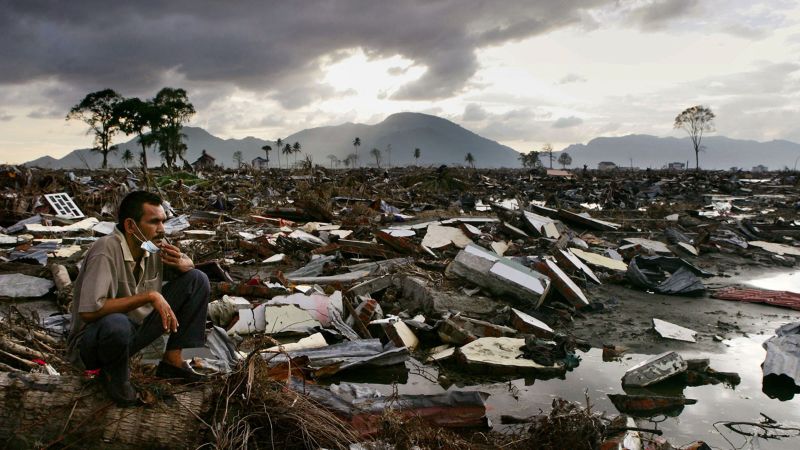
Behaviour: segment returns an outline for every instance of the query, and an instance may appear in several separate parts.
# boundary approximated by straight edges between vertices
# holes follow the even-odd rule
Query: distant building
[[[671,170],[685,170],[686,166],[686,164],[682,162],[672,162],[668,164],[668,169]]]
[[[207,153],[204,148],[200,157],[193,163],[192,162],[192,167],[196,170],[210,169],[216,166],[215,162],[215,158],[211,156]]]
[[[251,163],[252,167],[255,169],[260,170],[264,170],[268,169],[269,160],[261,157],[260,156],[255,158],[254,158]]]
[[[617,165],[613,162],[603,161],[605,162],[602,162],[598,163],[598,170],[604,171],[609,170],[613,170],[617,168]]]
[[[768,167],[763,165],[757,165],[752,168],[752,172],[755,173],[759,173],[768,172]]]

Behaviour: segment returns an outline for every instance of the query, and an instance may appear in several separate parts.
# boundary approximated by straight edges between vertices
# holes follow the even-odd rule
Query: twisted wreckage
[[[759,180],[732,173],[637,172],[624,175],[579,171],[570,179],[517,170],[476,171],[452,168],[330,171],[233,171],[198,174],[165,172],[145,181],[130,171],[58,172],[7,166],[0,168],[0,273],[0,439],[17,446],[45,446],[82,441],[129,446],[194,447],[206,442],[225,447],[261,442],[337,447],[386,439],[387,420],[463,430],[451,437],[463,447],[488,446],[465,437],[491,425],[486,393],[477,388],[448,389],[438,394],[393,394],[356,381],[431,366],[464,379],[565,378],[589,348],[602,348],[604,358],[617,358],[627,349],[656,355],[630,368],[621,381],[626,394],[608,393],[618,412],[634,418],[665,412],[696,402],[682,396],[660,396],[636,390],[665,382],[738,384],[738,374],[714,371],[707,360],[689,360],[663,347],[714,343],[732,328],[689,329],[691,312],[648,305],[648,296],[665,295],[734,310],[747,301],[800,311],[799,294],[744,287],[729,275],[744,269],[792,268],[800,255],[797,177],[786,173]],[[213,281],[206,348],[194,349],[193,367],[217,375],[198,387],[156,382],[150,375],[161,348],[148,349],[138,363],[134,378],[142,390],[144,407],[114,408],[90,378],[66,365],[61,355],[72,286],[81,257],[93,240],[112,231],[116,203],[127,191],[148,186],[167,199],[167,232]],[[674,448],[654,430],[640,429],[632,419],[607,417],[559,400],[551,413],[522,419],[504,415],[502,421],[525,423],[513,441],[519,447],[558,448],[559,433],[576,439],[576,448]],[[800,386],[797,324],[783,326],[768,343],[764,375],[785,377]],[[405,442],[425,447],[422,430]],[[627,325],[607,322],[625,312]],[[634,334],[626,330],[643,321],[648,325]],[[553,420],[557,412],[572,417],[571,421]],[[509,436],[498,432],[496,445]],[[158,408],[164,402],[181,408]]]

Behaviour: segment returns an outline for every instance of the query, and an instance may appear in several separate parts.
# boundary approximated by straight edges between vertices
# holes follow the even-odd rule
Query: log
[[[65,266],[58,264],[52,264],[50,267],[54,282],[58,291],[64,291],[72,289],[72,283],[69,275],[67,270]]]
[[[153,405],[119,408],[108,398],[97,381],[85,379],[79,376],[54,376],[41,373],[0,373],[0,442],[11,448],[49,447],[57,443],[69,446],[99,448],[113,444],[113,448],[195,448],[201,443],[203,422],[198,418],[207,415],[211,401],[210,385],[175,387],[173,394],[165,394]]]
[[[39,359],[44,360],[47,358],[44,353],[37,351],[16,343],[6,338],[0,338],[0,348],[6,351],[28,359]]]
[[[59,341],[55,338],[42,331],[34,329],[30,329],[15,325],[11,325],[11,330],[20,337],[27,338],[30,333],[36,340],[43,341],[39,343],[45,345],[50,347],[59,345]],[[46,348],[47,351],[53,352],[52,348]]]
[[[0,350],[0,356],[20,366],[25,367],[29,369],[33,369],[39,366],[38,364],[28,360],[22,358],[12,353],[7,352],[1,349]]]

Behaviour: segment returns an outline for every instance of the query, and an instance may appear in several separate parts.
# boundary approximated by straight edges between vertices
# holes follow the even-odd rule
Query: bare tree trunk
[[[76,376],[55,376],[42,374],[13,372],[0,374],[0,442],[11,448],[35,448],[48,447],[59,442],[85,448],[99,448],[112,445],[116,448],[196,448],[204,425],[198,418],[209,410],[211,391],[207,386],[195,387],[184,387],[167,398],[162,398],[153,405],[127,408],[116,407],[101,390],[97,381],[88,381]]]

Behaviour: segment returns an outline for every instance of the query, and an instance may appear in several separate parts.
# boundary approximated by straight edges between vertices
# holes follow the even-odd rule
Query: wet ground
[[[784,391],[765,393],[761,365],[766,353],[761,344],[774,334],[776,328],[786,323],[800,320],[800,312],[768,306],[702,298],[673,297],[651,294],[617,285],[603,285],[591,290],[593,298],[601,299],[607,306],[603,311],[587,314],[573,323],[572,333],[593,343],[590,352],[578,352],[582,363],[562,379],[539,380],[531,379],[492,379],[465,375],[446,363],[439,367],[412,361],[407,363],[407,371],[386,371],[380,374],[352,374],[338,381],[365,383],[388,395],[396,389],[399,394],[430,394],[456,390],[478,390],[488,393],[489,416],[496,430],[512,430],[514,426],[500,424],[500,415],[525,417],[549,411],[553,398],[560,397],[585,404],[586,391],[595,410],[613,415],[618,413],[606,394],[624,394],[621,379],[626,370],[653,355],[668,351],[676,351],[686,359],[708,358],[714,371],[739,373],[742,382],[733,387],[722,384],[691,387],[673,383],[663,383],[650,391],[627,393],[675,396],[681,395],[697,400],[696,404],[686,406],[669,417],[663,415],[648,419],[636,419],[639,427],[662,430],[672,445],[682,445],[697,440],[704,440],[715,448],[742,448],[747,439],[723,426],[726,421],[760,422],[760,412],[788,427],[800,427],[800,394]],[[800,272],[777,272],[747,271],[723,284],[767,283],[764,287],[796,288]],[[687,343],[661,338],[651,329],[654,316],[698,331],[697,343]],[[759,440],[760,449],[800,449],[800,437],[777,440]],[[601,348],[603,344],[625,346],[630,350],[617,361],[603,362]]]
[[[593,349],[588,352],[578,352],[581,358],[580,366],[567,374],[564,379],[537,380],[515,379],[494,380],[478,377],[465,377],[454,368],[446,365],[440,367],[428,366],[413,360],[407,363],[408,374],[388,371],[381,376],[383,384],[374,383],[376,373],[361,376],[354,374],[339,381],[362,382],[390,396],[395,390],[400,394],[432,394],[455,390],[477,390],[490,394],[487,403],[489,417],[495,429],[512,431],[517,425],[501,425],[500,415],[525,417],[549,411],[553,399],[559,397],[585,404],[584,392],[588,393],[594,411],[603,411],[613,416],[618,413],[606,394],[625,393],[621,386],[621,379],[626,370],[652,355],[633,353],[627,354],[618,361],[603,362],[601,349]],[[720,352],[686,350],[679,352],[686,358],[709,358],[713,369],[728,372],[737,372],[741,377],[741,383],[733,388],[722,384],[683,388],[673,384],[662,385],[650,392],[656,395],[680,395],[697,400],[697,404],[684,406],[673,418],[662,415],[649,419],[637,418],[637,425],[643,428],[662,430],[666,438],[675,446],[702,439],[715,448],[741,448],[746,438],[729,430],[721,424],[726,421],[760,422],[762,413],[787,426],[800,427],[800,395],[787,400],[772,399],[762,391],[762,378],[760,365],[766,355],[761,345],[768,335],[731,338],[722,342]],[[795,449],[800,447],[800,437],[779,440],[759,440],[760,449]]]

